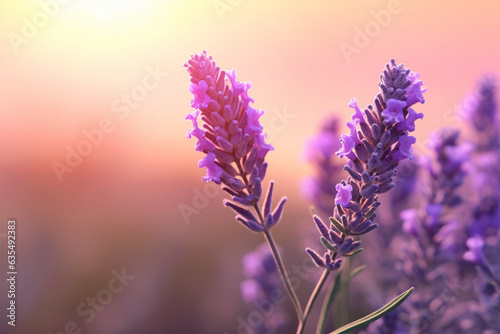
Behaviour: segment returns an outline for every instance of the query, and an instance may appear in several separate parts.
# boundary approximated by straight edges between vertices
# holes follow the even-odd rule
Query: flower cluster
[[[255,251],[247,253],[243,258],[243,271],[246,278],[241,284],[241,291],[243,298],[246,302],[254,305],[257,309],[261,310],[265,313],[265,317],[261,317],[261,321],[256,321],[252,322],[254,333],[273,333],[277,332],[286,324],[287,316],[279,306],[271,303],[268,299],[281,288],[281,279],[274,259],[266,244],[261,244]]]
[[[417,112],[411,107],[418,102],[424,103],[422,81],[418,80],[420,75],[407,69],[392,60],[383,71],[379,85],[381,90],[374,100],[374,106],[370,105],[363,111],[358,107],[356,99],[352,99],[349,105],[355,111],[351,121],[346,123],[351,133],[342,135],[341,140],[342,147],[335,154],[349,159],[344,168],[350,176],[336,185],[335,208],[329,229],[317,215],[313,217],[321,236],[320,239],[328,250],[323,257],[311,249],[306,250],[318,266],[333,270],[339,268],[342,260],[336,259],[336,255],[350,256],[360,251],[361,242],[352,238],[366,233],[379,226],[372,221],[376,218],[375,210],[380,204],[377,195],[388,191],[394,187],[393,178],[396,174],[396,168],[399,162],[407,158],[412,158],[410,148],[417,140],[408,133],[415,130],[415,120],[423,118],[423,114]]]
[[[486,77],[481,80],[476,93],[469,96],[464,103],[464,112],[466,124],[469,125],[470,133],[470,140],[473,144],[475,153],[474,160],[476,163],[472,165],[474,178],[473,182],[474,190],[478,195],[474,205],[474,221],[471,226],[470,235],[479,235],[484,237],[495,236],[500,227],[500,194],[498,190],[500,187],[500,127],[497,117],[497,107],[495,99],[496,86],[493,77]]]
[[[257,204],[262,194],[262,182],[266,174],[267,166],[265,159],[267,153],[274,148],[265,142],[266,136],[263,132],[263,127],[258,120],[265,111],[255,109],[249,104],[255,101],[247,94],[251,86],[249,82],[242,83],[237,81],[235,69],[229,72],[222,71],[204,50],[201,54],[193,54],[185,65],[191,78],[190,90],[194,97],[190,105],[196,110],[185,118],[192,121],[193,127],[188,133],[187,138],[194,136],[198,139],[195,149],[206,154],[199,162],[198,167],[207,169],[206,175],[201,180],[222,184],[222,189],[231,195],[234,202],[225,201],[225,205],[232,208],[237,214],[236,219],[252,231],[260,232],[275,225],[280,218],[286,198],[282,198],[275,210],[271,213],[271,205],[273,185],[269,187],[266,203],[263,208],[263,218]],[[253,207],[257,211],[256,215],[246,207]],[[204,123],[201,128],[198,123],[200,119]]]
[[[474,328],[478,328],[500,331],[500,267],[500,259],[498,255],[500,251],[500,146],[500,125],[497,118],[497,105],[495,99],[496,86],[493,77],[484,77],[480,82],[476,93],[469,96],[464,102],[466,122],[470,131],[470,141],[474,147],[474,163],[471,167],[472,187],[473,193],[477,196],[471,196],[473,217],[468,229],[467,250],[463,255],[464,260],[478,268],[478,274],[473,283],[476,300],[463,305],[459,314],[463,317],[471,317]]]
[[[390,286],[389,290],[399,290],[410,283],[415,286],[415,291],[397,311],[397,318],[388,315],[369,326],[366,333],[387,333],[391,331],[376,331],[389,325],[406,333],[426,333],[431,328],[436,329],[438,333],[444,332],[442,318],[446,310],[450,308],[451,300],[448,295],[453,294],[453,303],[465,290],[461,278],[460,256],[465,238],[461,232],[458,216],[463,216],[458,205],[463,202],[459,194],[459,187],[464,183],[465,175],[464,166],[470,152],[470,145],[458,145],[459,131],[451,129],[444,129],[433,134],[431,138],[432,159],[420,159],[421,169],[426,175],[420,175],[419,182],[425,190],[425,195],[422,199],[422,210],[408,209],[401,212],[400,217],[403,222],[402,226],[395,225],[392,240],[383,240],[386,252],[379,256],[384,258],[383,277],[378,277],[379,284]]]

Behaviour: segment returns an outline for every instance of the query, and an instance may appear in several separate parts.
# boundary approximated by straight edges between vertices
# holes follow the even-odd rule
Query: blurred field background
[[[301,197],[299,183],[310,171],[301,158],[305,140],[313,135],[328,112],[337,112],[344,121],[352,114],[346,104],[355,96],[362,108],[371,102],[378,91],[378,80],[385,63],[393,58],[420,73],[427,89],[426,104],[417,108],[426,115],[417,125],[415,136],[423,143],[431,131],[445,125],[460,125],[456,113],[465,95],[473,90],[479,76],[489,72],[500,78],[500,2],[492,1],[324,1],[159,1],[74,0],[65,2],[0,0],[0,220],[2,273],[5,269],[7,220],[17,219],[18,283],[16,328],[7,325],[4,314],[7,303],[5,279],[1,284],[2,333],[63,333],[67,322],[75,321],[85,334],[133,333],[237,333],[238,317],[246,318],[255,308],[240,298],[241,257],[264,240],[261,236],[247,232],[234,219],[234,214],[221,206],[222,192],[204,203],[194,202],[197,193],[206,191],[197,162],[203,156],[194,150],[195,140],[185,139],[191,124],[183,119],[190,110],[189,76],[182,66],[191,54],[206,49],[223,69],[236,69],[239,81],[251,81],[255,108],[267,110],[262,121],[276,150],[268,155],[269,166],[267,180],[276,180],[275,196],[289,196],[282,223],[273,230],[288,265],[303,263],[306,231],[314,230],[306,201]],[[103,118],[109,118],[115,128],[69,173],[63,173],[61,183],[53,169],[53,162],[65,163],[68,146],[74,149],[85,137],[81,131],[96,129]],[[136,278],[89,322],[75,312],[78,305],[108,286],[113,271],[124,269]],[[169,73],[121,120],[111,104],[141,85],[150,68]],[[398,9],[362,48],[347,59],[341,49],[342,42],[353,45],[357,32],[376,22],[373,15],[396,5]],[[21,36],[25,24],[34,20],[40,23],[31,37],[13,43],[14,34]],[[312,283],[304,279],[298,291],[304,304],[312,288]],[[202,206],[186,219],[179,208]],[[46,23],[43,19],[44,6],[53,10]]]

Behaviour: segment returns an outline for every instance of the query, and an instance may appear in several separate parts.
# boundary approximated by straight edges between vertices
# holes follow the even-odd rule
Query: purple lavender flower
[[[315,215],[314,220],[321,235],[321,239],[327,250],[323,257],[310,249],[306,250],[318,266],[333,270],[340,266],[341,259],[336,259],[338,252],[347,257],[359,251],[361,242],[355,241],[352,237],[364,234],[379,226],[372,221],[376,218],[375,210],[380,204],[378,194],[385,193],[394,187],[393,178],[396,174],[396,168],[400,160],[411,158],[410,148],[416,139],[407,134],[414,129],[415,120],[423,118],[423,114],[418,114],[411,108],[416,102],[424,103],[422,82],[417,80],[419,76],[392,60],[382,74],[379,86],[382,91],[375,97],[374,106],[370,105],[362,112],[354,98],[348,106],[356,110],[351,121],[347,122],[350,134],[343,134],[341,140],[342,146],[336,153],[341,157],[346,156],[349,160],[344,168],[349,174],[348,180],[343,180],[336,186],[335,209],[329,228]]]
[[[474,164],[472,165],[473,187],[474,191],[477,195],[477,199],[474,202],[474,222],[470,225],[470,235],[480,235],[484,237],[494,236],[500,228],[500,127],[497,117],[497,104],[495,100],[496,86],[494,79],[491,77],[485,77],[480,82],[476,93],[469,96],[464,103],[464,109],[465,123],[468,127],[470,131],[469,140],[472,144],[475,152],[474,157]]]
[[[253,328],[256,333],[276,333],[286,324],[287,320],[286,313],[277,305],[271,302],[271,294],[274,294],[281,289],[281,281],[279,273],[272,254],[269,250],[266,244],[261,244],[255,251],[247,253],[243,258],[243,271],[246,278],[241,284],[241,292],[244,300],[253,305],[260,310],[265,310],[266,316],[262,318],[262,321]]]
[[[273,211],[272,202],[274,184],[271,180],[262,208],[258,204],[262,194],[262,182],[267,171],[266,154],[274,148],[265,142],[265,135],[259,119],[265,111],[255,109],[249,105],[254,100],[247,95],[251,84],[236,81],[236,74],[234,70],[227,73],[219,68],[208,54],[204,51],[200,54],[193,54],[185,65],[191,77],[190,91],[195,95],[191,104],[196,110],[185,118],[192,121],[193,129],[188,132],[188,138],[195,136],[198,140],[195,149],[207,155],[199,161],[199,167],[207,167],[207,174],[202,180],[222,184],[222,189],[231,195],[234,202],[224,200],[223,204],[236,212],[235,219],[253,232],[262,232],[274,256],[281,278],[293,304],[300,322],[302,315],[302,308],[293,288],[270,230],[281,218],[287,197],[282,197]],[[199,116],[204,123],[201,129],[198,124]]]
[[[470,155],[470,146],[466,144],[459,145],[459,131],[452,129],[443,129],[431,135],[432,158],[420,159],[427,172],[425,177],[419,181],[427,186],[421,209],[406,209],[399,214],[404,224],[389,245],[391,267],[395,266],[395,272],[386,275],[398,277],[397,282],[399,288],[411,282],[415,287],[415,291],[399,310],[399,326],[408,332],[435,333],[446,333],[441,319],[443,314],[454,305],[458,294],[464,295],[464,283],[461,279],[461,255],[465,238],[460,227],[466,217],[460,210],[459,204],[464,203],[458,189],[464,182],[466,174],[464,166]],[[447,298],[449,294],[454,294],[453,299]],[[457,287],[453,287],[453,282],[458,282]]]
[[[259,119],[265,111],[254,109],[250,104],[254,100],[247,95],[251,85],[247,82],[243,83],[236,81],[236,71],[226,72],[221,70],[204,50],[201,54],[193,54],[185,65],[191,77],[190,91],[195,95],[190,105],[196,110],[185,117],[192,122],[193,128],[188,133],[187,138],[195,137],[199,140],[194,148],[198,151],[203,152],[206,156],[201,159],[198,166],[207,169],[206,175],[201,179],[206,182],[211,181],[222,185],[222,189],[231,195],[233,200],[241,205],[225,200],[225,205],[233,209],[237,214],[236,219],[252,231],[259,232],[272,227],[279,221],[286,198],[282,198],[275,210],[271,212],[271,206],[273,186],[272,181],[262,210],[263,216],[257,204],[262,194],[262,182],[265,176],[267,168],[265,157],[273,147],[265,142],[265,135]],[[200,119],[204,123],[201,128],[198,123]],[[255,213],[249,210],[248,207],[255,209]]]
[[[471,125],[476,132],[480,133],[485,131],[491,133],[497,122],[497,103],[495,99],[496,89],[496,84],[493,76],[484,76],[480,81],[475,93],[468,96],[463,103],[463,107],[462,114],[470,127]]]
[[[458,131],[446,129],[436,133],[431,137],[432,158],[420,159],[428,178],[419,180],[420,185],[428,185],[421,210],[409,209],[401,213],[405,235],[399,229],[391,242],[388,254],[379,255],[386,264],[383,277],[379,279],[379,285],[394,286],[404,286],[409,282],[415,285],[415,291],[398,311],[398,322],[405,332],[432,333],[500,333],[500,283],[498,279],[500,275],[500,245],[498,241],[500,236],[498,207],[499,189],[499,128],[496,122],[493,80],[483,79],[477,92],[466,100],[466,123],[469,130],[470,139],[461,145]],[[466,176],[472,180],[466,192],[462,192]],[[376,328],[385,328],[382,319],[372,325]]]
[[[480,80],[477,90],[465,100],[463,113],[469,133],[469,140],[474,147],[473,161],[471,165],[471,173],[472,183],[469,204],[472,209],[473,215],[471,222],[468,226],[468,238],[466,243],[468,250],[463,253],[463,258],[478,269],[477,274],[472,283],[474,288],[475,298],[462,307],[461,317],[468,317],[473,327],[484,332],[500,332],[500,278],[500,259],[498,255],[500,251],[500,129],[497,116],[497,103],[495,99],[496,85],[493,77],[485,77]],[[454,317],[450,317],[450,323],[456,321]]]

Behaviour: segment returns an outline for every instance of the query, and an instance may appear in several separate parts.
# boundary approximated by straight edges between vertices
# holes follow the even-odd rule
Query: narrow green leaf
[[[327,315],[328,315],[333,304],[336,296],[342,287],[346,285],[347,282],[340,282],[341,276],[341,272],[338,272],[333,283],[327,293],[322,309],[321,317],[319,323],[317,330],[319,334],[323,333]],[[365,265],[361,265],[352,271],[349,275],[348,280],[350,280],[368,267]]]
[[[362,265],[358,267],[351,272],[349,278],[351,279],[363,271],[367,268],[367,265]]]
[[[340,232],[344,233],[345,231],[345,229],[343,225],[337,220],[333,217],[331,217],[329,218],[331,222]]]
[[[345,333],[351,330],[372,322],[380,318],[386,314],[390,312],[396,308],[413,292],[414,288],[412,287],[395,298],[390,302],[378,310],[364,317],[350,323],[330,333],[331,334],[338,334]]]
[[[328,313],[332,306],[336,296],[340,290],[341,281],[340,283],[341,275],[340,270],[336,275],[334,281],[328,290],[324,300],[318,325],[316,334],[322,334],[324,330],[324,326],[325,326]]]
[[[347,253],[341,254],[346,257],[350,257],[355,255],[363,251],[364,249],[362,248],[360,248],[350,253]]]
[[[320,239],[324,246],[328,249],[332,251],[336,251],[337,250],[333,247],[334,246],[330,244],[325,237],[321,236]]]

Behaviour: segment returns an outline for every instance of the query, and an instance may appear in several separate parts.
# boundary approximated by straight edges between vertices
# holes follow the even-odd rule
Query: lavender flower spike
[[[199,168],[206,168],[206,175],[201,179],[206,182],[211,181],[222,185],[222,189],[229,193],[237,204],[227,201],[223,203],[231,208],[239,215],[235,218],[255,233],[275,225],[279,220],[286,198],[282,199],[275,210],[263,217],[251,212],[248,207],[255,208],[262,194],[262,183],[266,173],[267,165],[265,158],[267,153],[274,148],[265,142],[266,136],[263,132],[263,127],[259,122],[259,118],[265,111],[257,110],[249,105],[254,100],[247,95],[251,86],[249,82],[243,83],[236,81],[236,71],[226,72],[221,70],[205,50],[201,54],[192,55],[188,62],[184,65],[191,77],[190,91],[195,95],[190,105],[196,110],[192,113],[187,115],[185,120],[191,120],[194,129],[189,130],[187,138],[196,137],[198,141],[194,149],[205,154],[198,164]],[[268,199],[272,197],[272,187],[269,187]],[[200,120],[204,123],[202,127],[198,124]]]
[[[408,134],[416,128],[414,124],[417,119],[424,118],[422,113],[417,114],[411,107],[418,102],[424,103],[422,82],[418,80],[419,74],[411,71],[391,60],[382,74],[379,84],[381,91],[374,100],[374,106],[370,105],[362,112],[354,98],[348,106],[355,110],[352,120],[347,123],[349,134],[344,134],[341,139],[342,147],[335,153],[341,157],[346,156],[349,160],[344,168],[349,174],[346,180],[342,180],[336,187],[335,207],[330,227],[330,237],[322,241],[328,249],[324,257],[320,258],[318,254],[308,249],[308,252],[318,266],[327,268],[327,262],[332,262],[339,252],[345,256],[353,255],[360,250],[361,242],[354,242],[350,236],[356,236],[365,234],[379,225],[373,222],[376,216],[375,211],[380,204],[377,200],[379,194],[389,191],[395,186],[392,179],[396,174],[396,168],[399,162],[407,158],[412,158],[410,151],[411,145],[415,143],[416,139]]]
[[[263,234],[272,252],[282,279],[293,304],[299,321],[302,317],[302,308],[293,288],[270,230],[281,219],[284,205],[287,199],[283,197],[271,213],[273,182],[269,187],[262,209],[258,204],[262,194],[262,183],[267,171],[266,154],[274,148],[265,142],[266,136],[258,119],[263,115],[264,110],[257,110],[249,105],[255,101],[247,95],[251,84],[236,81],[236,71],[226,72],[220,69],[205,50],[201,53],[192,55],[185,66],[191,78],[190,91],[195,95],[190,105],[196,110],[185,118],[193,123],[193,129],[189,131],[187,137],[195,136],[198,140],[195,149],[207,155],[199,161],[199,167],[207,167],[207,174],[202,181],[211,181],[222,185],[222,189],[231,195],[234,202],[224,200],[224,205],[228,206],[236,212],[236,220],[251,231]],[[198,124],[198,118],[204,123],[201,128]]]

